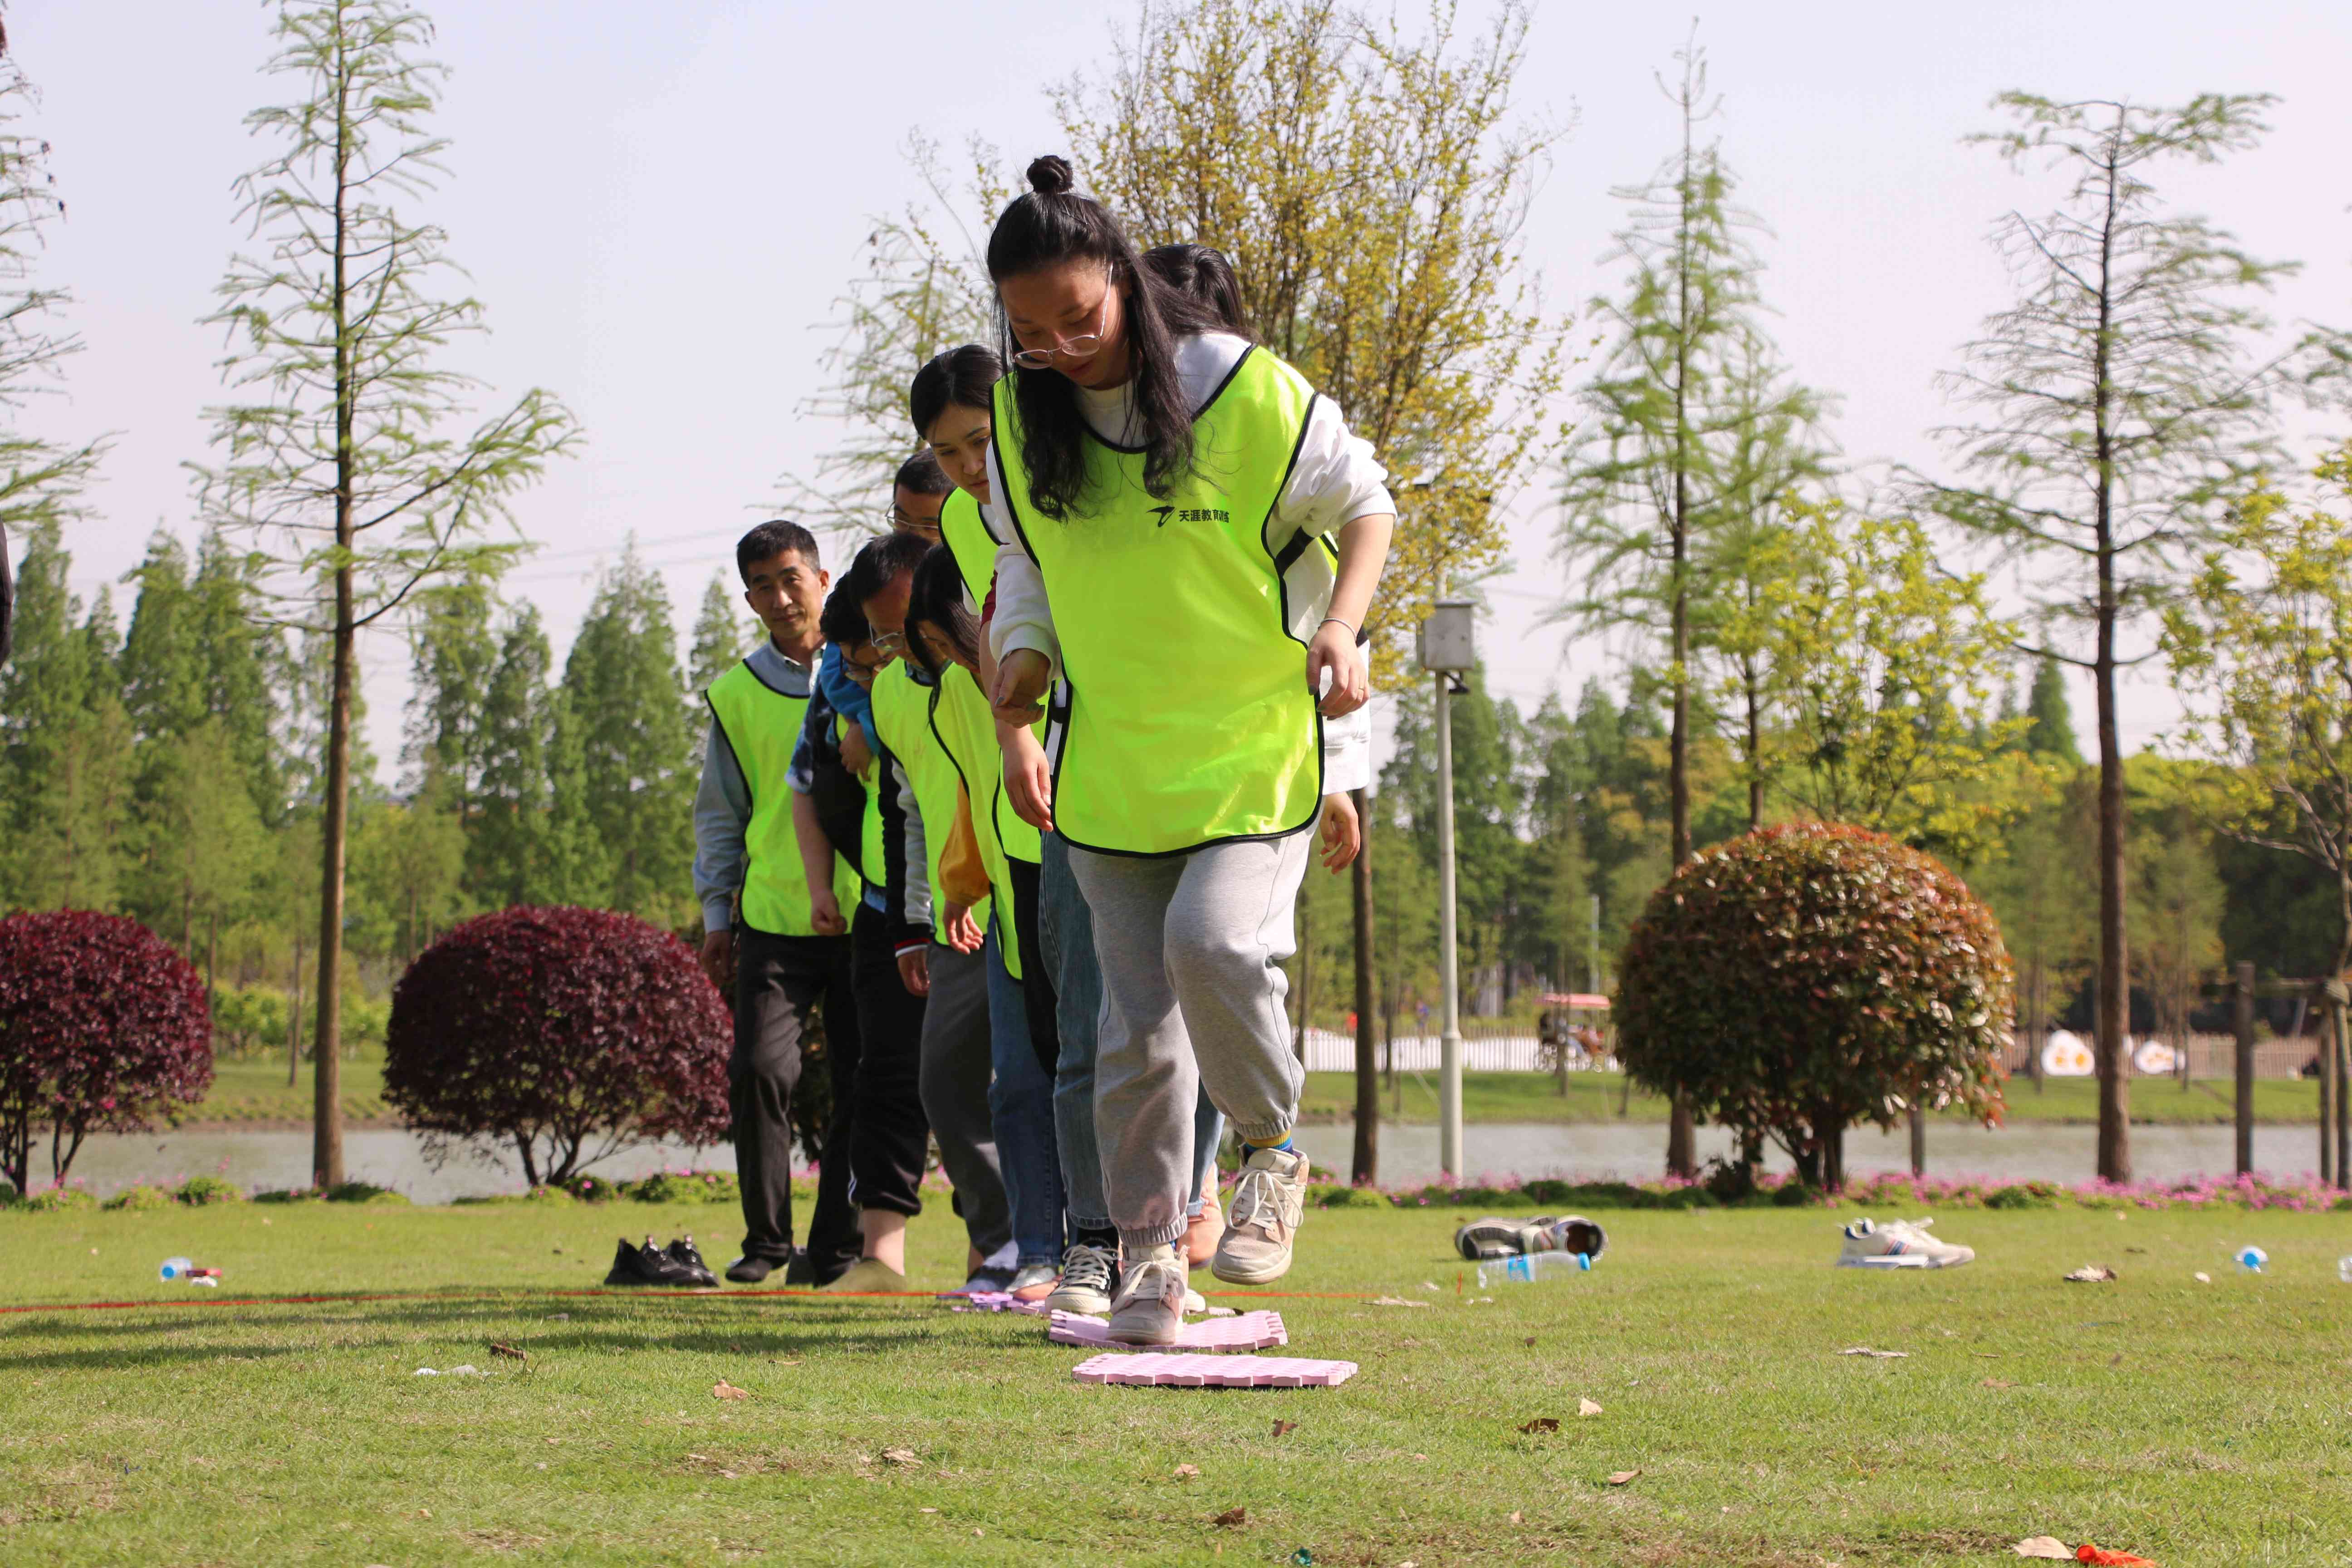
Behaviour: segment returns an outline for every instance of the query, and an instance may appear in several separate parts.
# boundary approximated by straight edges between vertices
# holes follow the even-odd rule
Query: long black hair
[[[938,354],[919,367],[913,380],[908,394],[909,415],[919,438],[929,441],[930,428],[949,406],[965,406],[982,410],[991,409],[992,389],[1003,375],[1003,363],[995,352],[979,343],[968,343]]]
[[[1249,340],[1252,336],[1239,283],[1229,258],[1222,251],[1198,243],[1181,242],[1156,247],[1142,256],[1144,267],[1172,289],[1198,301],[1215,317],[1223,331]]]
[[[978,666],[981,627],[966,604],[966,583],[950,550],[942,545],[934,548],[916,568],[906,620],[907,649],[935,679],[945,672],[935,667],[929,647],[915,634],[918,626],[929,626],[963,657]]]
[[[1026,172],[1032,189],[1011,203],[994,225],[985,256],[992,282],[1076,259],[1100,262],[1122,297],[1132,400],[1131,426],[1124,435],[1143,452],[1145,489],[1163,500],[1193,468],[1192,416],[1174,363],[1176,340],[1221,327],[1197,301],[1171,289],[1147,268],[1118,219],[1098,202],[1075,193],[1068,162],[1050,154],[1033,161]],[[1052,367],[1028,370],[1012,360],[1019,349],[999,296],[998,317],[1003,353],[1013,375],[1022,435],[1020,457],[1035,508],[1048,518],[1064,519],[1087,489],[1086,429],[1074,383]]]

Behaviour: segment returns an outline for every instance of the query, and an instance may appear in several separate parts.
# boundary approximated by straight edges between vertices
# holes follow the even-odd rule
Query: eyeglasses
[[[1104,341],[1102,332],[1097,330],[1067,338],[1057,337],[1054,346],[1047,349],[1022,349],[1012,356],[1014,363],[1024,368],[1041,369],[1049,367],[1056,358],[1085,358],[1097,352]],[[1096,309],[1095,317],[1098,328],[1107,311],[1111,291],[1108,285]]]
[[[940,516],[918,517],[894,504],[884,514],[885,522],[893,531],[917,531],[933,534],[940,531]]]
[[[907,644],[903,633],[881,632],[871,637],[870,644],[876,650],[887,656],[898,656],[906,650]]]

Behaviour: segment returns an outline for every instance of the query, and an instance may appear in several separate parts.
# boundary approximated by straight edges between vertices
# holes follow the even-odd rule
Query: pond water
[[[311,1137],[304,1131],[194,1130],[91,1140],[73,1164],[73,1175],[100,1196],[139,1181],[169,1186],[197,1173],[216,1173],[249,1189],[293,1187],[308,1183]],[[1475,1124],[1465,1129],[1465,1163],[1471,1176],[1651,1179],[1662,1170],[1664,1134],[1662,1124]],[[1927,1167],[1931,1175],[2084,1182],[2096,1168],[2095,1127],[2026,1123],[2000,1129],[1930,1126]],[[456,1154],[436,1170],[427,1162],[416,1135],[390,1128],[346,1131],[346,1170],[351,1178],[390,1187],[426,1205],[521,1190],[520,1173],[510,1159],[502,1166]],[[2139,1126],[2133,1129],[2134,1166],[2144,1181],[2228,1173],[2233,1168],[2233,1131],[2226,1126]],[[1390,1125],[1381,1129],[1380,1180],[1389,1185],[1432,1179],[1438,1174],[1438,1129],[1426,1125]],[[732,1149],[662,1145],[633,1150],[596,1164],[596,1173],[619,1180],[672,1168],[733,1169]],[[2256,1129],[2256,1165],[2283,1177],[2315,1167],[2316,1129],[2269,1125]],[[1848,1132],[1847,1161],[1851,1172],[1908,1170],[1908,1135],[1862,1129]],[[1301,1128],[1298,1141],[1318,1165],[1345,1172],[1351,1158],[1352,1128],[1344,1124]],[[1730,1152],[1732,1140],[1719,1129],[1700,1128],[1696,1137],[1700,1160]],[[1767,1167],[1787,1170],[1787,1157],[1773,1148]],[[35,1159],[35,1181],[47,1175],[46,1154]]]

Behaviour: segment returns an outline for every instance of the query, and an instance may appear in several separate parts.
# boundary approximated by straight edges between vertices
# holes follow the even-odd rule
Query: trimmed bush
[[[122,1189],[105,1200],[100,1206],[106,1210],[155,1210],[175,1206],[172,1194],[162,1188],[139,1183]]]
[[[222,1178],[211,1175],[200,1175],[188,1179],[173,1194],[180,1203],[193,1206],[204,1206],[246,1201],[247,1195],[243,1189]]]
[[[89,1133],[147,1131],[156,1115],[201,1100],[213,1077],[210,1028],[204,989],[192,964],[135,921],[86,910],[15,914],[0,920],[0,1173],[21,1192],[29,1192],[30,1154],[36,1129],[47,1129],[53,1172],[62,1180]]]
[[[624,1189],[631,1198],[643,1203],[739,1203],[740,1186],[735,1173],[713,1171],[665,1172],[643,1178]]]
[[[359,1181],[347,1181],[324,1190],[322,1195],[326,1202],[344,1204],[405,1206],[412,1203],[405,1194],[394,1190]]]
[[[1852,827],[1801,824],[1759,830],[1700,854],[1654,894],[1627,942],[1616,1008],[1620,1056],[1635,1082],[1657,1093],[1684,1095],[1696,1114],[1722,1126],[1779,1140],[1809,1184],[1833,1190],[1842,1185],[1843,1130],[1864,1121],[1892,1130],[1912,1107],[1956,1107],[1996,1123],[2012,999],[2011,966],[1993,918],[1958,879],[1933,858],[1881,835]]]
[[[35,1191],[24,1198],[18,1206],[35,1212],[84,1211],[95,1209],[100,1205],[94,1196],[86,1190],[78,1186],[55,1185]]]
[[[697,1145],[716,1142],[728,1133],[727,1064],[732,1030],[730,1015],[691,952],[674,936],[628,914],[587,909],[518,907],[477,918],[455,928],[419,956],[395,986],[386,1045],[385,1095],[410,1127],[425,1133],[429,1158],[443,1159],[453,1143],[470,1141],[515,1152],[530,1185],[569,1185],[584,1164],[634,1144],[672,1136]]]

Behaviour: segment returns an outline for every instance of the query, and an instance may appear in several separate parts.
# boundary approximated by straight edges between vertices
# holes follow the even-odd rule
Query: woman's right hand
[[[1024,822],[1045,833],[1053,829],[1051,770],[1047,757],[1029,726],[999,723],[998,737],[1003,758],[1003,776],[1006,796],[1015,813]]]
[[[1050,679],[1051,667],[1044,652],[1031,648],[1014,649],[999,661],[992,704],[999,720],[1005,724],[1025,728],[1043,716],[1042,700]]]

